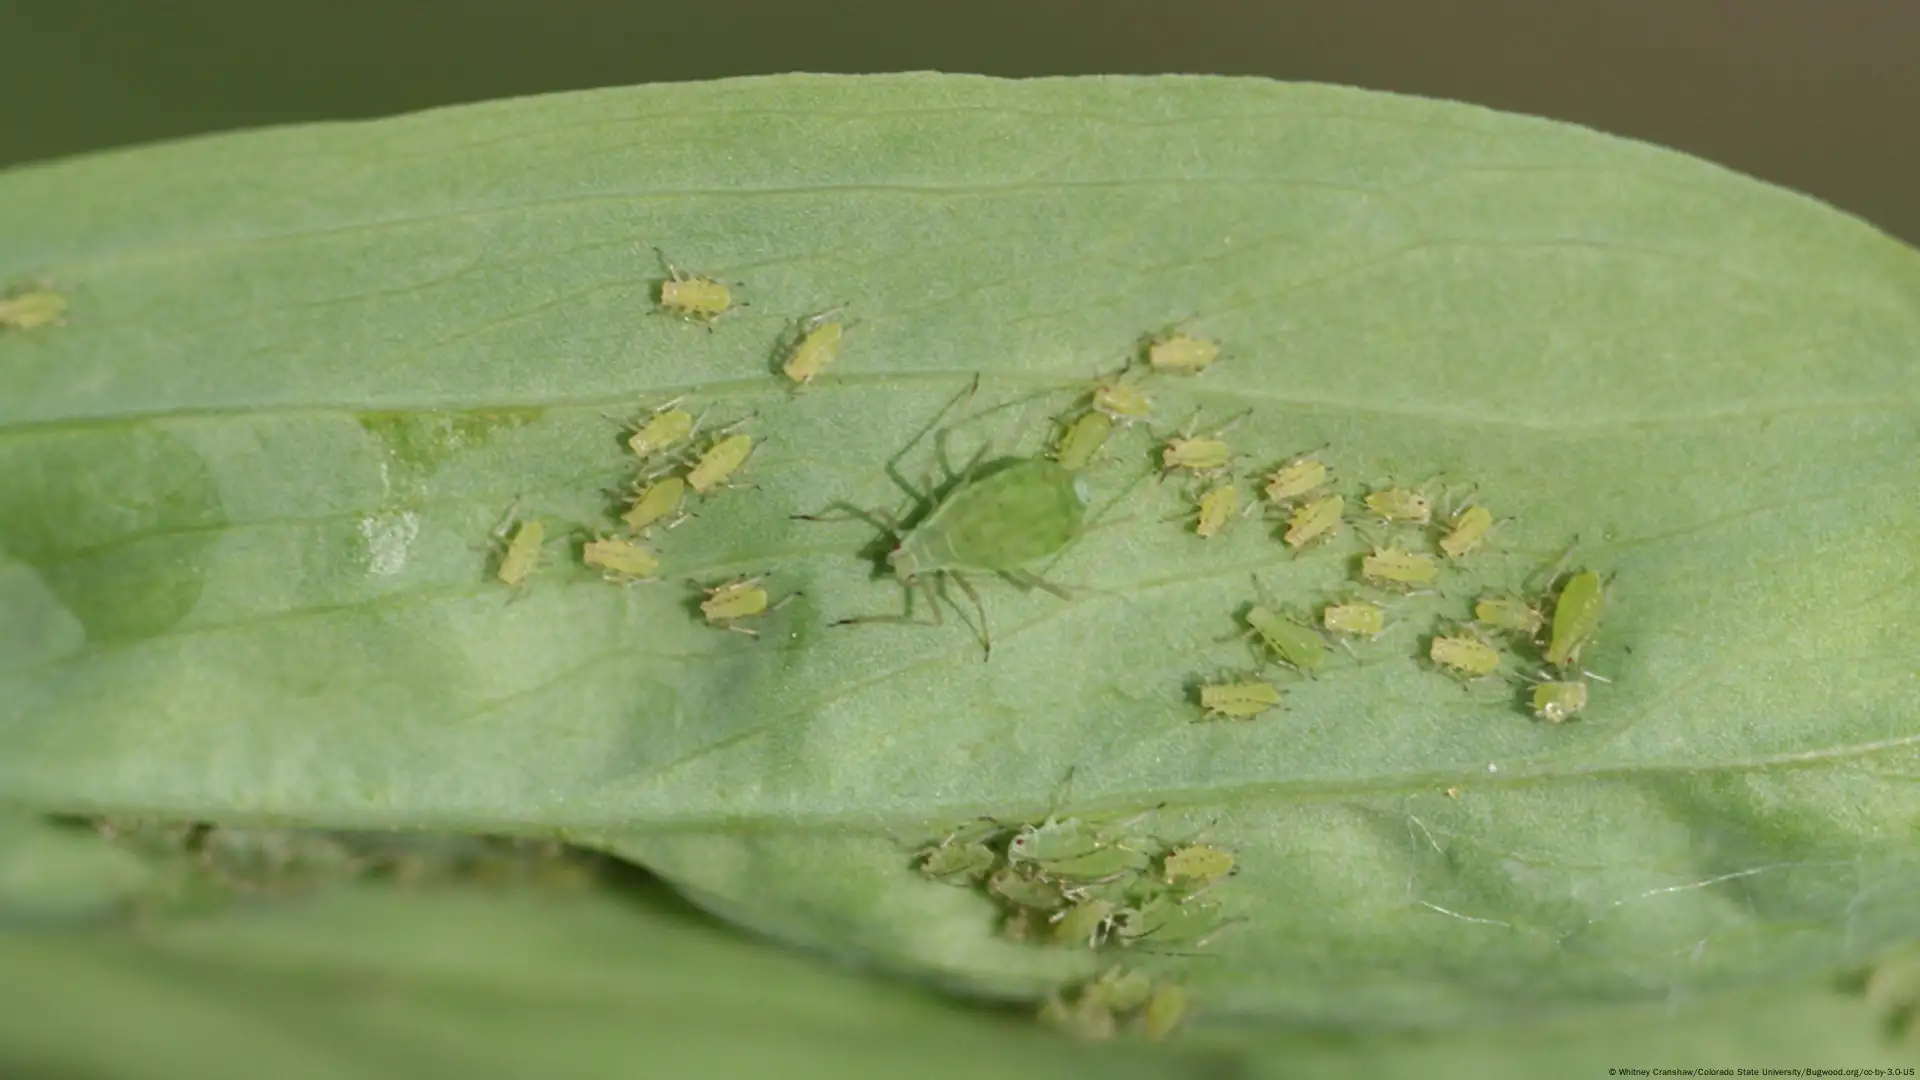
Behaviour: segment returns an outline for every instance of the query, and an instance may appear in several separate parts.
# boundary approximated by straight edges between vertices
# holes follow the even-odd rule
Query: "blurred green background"
[[[0,9],[0,165],[206,132],[270,124],[378,116],[444,104],[568,89],[787,71],[867,72],[930,69],[1004,75],[1179,72],[1242,74],[1330,82],[1460,100],[1583,124],[1677,148],[1822,198],[1910,240],[1920,240],[1920,139],[1913,138],[1912,104],[1920,99],[1920,4],[1883,0],[1069,0],[977,0],[967,3],[901,3],[876,0],[252,0],[5,0]]]

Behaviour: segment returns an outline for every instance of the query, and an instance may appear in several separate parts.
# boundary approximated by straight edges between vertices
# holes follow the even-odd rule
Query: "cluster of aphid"
[[[68,305],[66,297],[42,285],[12,288],[0,297],[0,331],[26,331],[62,323]]]
[[[1521,676],[1532,685],[1530,704],[1536,717],[1557,724],[1580,714],[1589,700],[1588,677],[1600,678],[1578,668],[1579,655],[1594,637],[1605,602],[1605,589],[1597,571],[1550,576],[1548,586],[1537,599],[1498,593],[1483,594],[1474,604],[1474,616],[1431,636],[1425,657],[1440,671],[1467,682],[1496,676],[1508,665],[1503,643],[1549,666],[1539,674]],[[1371,490],[1360,500],[1358,532],[1368,525],[1393,529],[1414,528],[1436,551],[1423,550],[1424,542],[1374,541],[1354,565],[1358,584],[1386,595],[1431,592],[1445,573],[1478,550],[1498,523],[1486,506],[1472,502],[1436,519],[1428,496],[1403,486]],[[1314,676],[1326,661],[1325,633],[1345,645],[1349,639],[1376,639],[1386,630],[1388,610],[1380,601],[1355,594],[1321,605],[1317,627],[1282,615],[1255,578],[1262,602],[1251,605],[1241,618],[1266,655],[1301,675]],[[1325,490],[1331,476],[1317,457],[1307,456],[1285,463],[1268,480],[1269,499],[1286,520],[1281,540],[1296,551],[1331,538],[1348,519],[1345,497]],[[1282,696],[1273,684],[1258,679],[1200,686],[1200,702],[1208,717],[1247,719],[1279,704]]]
[[[1122,820],[1049,814],[1043,821],[1016,825],[990,820],[959,828],[916,852],[916,866],[926,878],[981,889],[1003,910],[1003,931],[1010,939],[1043,945],[1094,950],[1137,948],[1151,952],[1200,949],[1236,920],[1227,917],[1212,890],[1236,871],[1234,855],[1222,847],[1198,842],[1170,845],[1131,830],[1146,814]],[[1185,993],[1174,983],[1155,985],[1142,974],[1126,975],[1116,968],[1080,989],[1071,1003],[1053,995],[1041,1015],[1085,1034],[1113,1034],[1117,1021],[1135,1013],[1142,1029],[1157,1038],[1172,1030],[1185,1012]]]
[[[700,419],[675,399],[652,409],[632,425],[626,444],[640,464],[640,472],[623,496],[619,516],[627,535],[596,534],[581,546],[581,562],[614,584],[629,585],[658,579],[660,556],[645,544],[655,526],[671,529],[694,515],[684,508],[689,495],[710,499],[730,485],[756,449],[752,435],[737,431],[751,416],[702,435]],[[676,269],[661,256],[669,275],[659,285],[659,311],[708,328],[736,307],[731,288],[722,281]],[[741,577],[702,590],[701,612],[710,625],[756,637],[758,632],[741,622],[781,608],[798,594],[773,602],[759,578]],[[782,373],[796,388],[810,383],[837,354],[845,324],[831,319],[834,309],[802,320],[792,341],[783,345]],[[501,549],[496,568],[496,579],[511,587],[521,586],[538,566],[546,543],[545,525],[538,519],[518,519],[512,509],[493,534]]]
[[[1278,520],[1278,539],[1296,554],[1331,541],[1350,524],[1371,542],[1354,567],[1359,586],[1400,595],[1431,591],[1449,568],[1479,552],[1499,525],[1489,507],[1472,501],[1437,516],[1431,496],[1408,486],[1383,486],[1365,492],[1351,505],[1318,452],[1296,455],[1260,478],[1266,513]],[[1431,636],[1426,657],[1441,671],[1468,680],[1493,676],[1503,667],[1502,641],[1536,656],[1552,669],[1530,677],[1532,710],[1540,718],[1557,724],[1579,714],[1587,704],[1591,673],[1578,670],[1578,655],[1594,635],[1605,598],[1599,575],[1585,571],[1556,580],[1534,601],[1503,595],[1485,595],[1475,604],[1474,619]],[[1255,578],[1260,597],[1241,617],[1265,655],[1302,675],[1314,676],[1326,662],[1326,640],[1375,639],[1386,630],[1387,609],[1374,599],[1354,595],[1321,605],[1318,627],[1285,616]],[[1234,472],[1238,456],[1224,437],[1245,415],[1207,433],[1196,432],[1194,422],[1159,445],[1162,478],[1180,473],[1194,484],[1192,509],[1183,516],[1202,540],[1220,536],[1235,518],[1249,516],[1263,504],[1245,500]],[[1119,425],[1150,421],[1153,406],[1131,365],[1099,380],[1065,418],[1054,460],[1069,470],[1086,469]],[[1200,684],[1197,694],[1206,718],[1249,719],[1282,704],[1281,689],[1261,678]],[[1221,355],[1218,344],[1183,332],[1169,332],[1147,340],[1142,354],[1149,372],[1198,375]],[[1412,541],[1390,534],[1410,529],[1419,535]],[[1368,534],[1375,528],[1390,532],[1384,542]]]

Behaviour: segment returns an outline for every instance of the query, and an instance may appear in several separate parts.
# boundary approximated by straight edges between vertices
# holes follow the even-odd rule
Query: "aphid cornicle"
[[[0,328],[26,331],[60,323],[68,307],[68,301],[62,294],[42,288],[35,288],[0,297]]]
[[[648,549],[630,540],[616,537],[601,537],[587,542],[583,547],[582,560],[585,565],[603,570],[608,580],[622,584],[630,584],[653,577],[661,565],[658,557]]]
[[[843,305],[814,315],[800,323],[797,336],[782,366],[782,372],[797,387],[807,385],[837,357],[846,325],[830,317],[842,309]]]
[[[1567,579],[1554,602],[1549,644],[1545,652],[1546,661],[1564,670],[1578,663],[1579,653],[1590,641],[1597,629],[1605,604],[1604,584],[1596,571],[1588,570],[1575,574]]]
[[[1238,682],[1204,684],[1199,689],[1200,704],[1205,711],[1205,718],[1222,717],[1230,719],[1250,719],[1280,705],[1282,700],[1281,691],[1263,680],[1250,679]]]
[[[731,290],[727,285],[711,277],[687,273],[677,268],[656,248],[657,254],[670,275],[659,284],[659,305],[661,310],[686,320],[704,325],[710,330],[713,324],[734,306]]]

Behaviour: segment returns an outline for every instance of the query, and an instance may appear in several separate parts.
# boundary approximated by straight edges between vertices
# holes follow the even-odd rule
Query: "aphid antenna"
[[[934,432],[946,413],[962,401],[971,399],[978,390],[981,378],[980,373],[975,373],[967,386],[944,404],[938,412],[903,446],[886,460],[883,469],[890,480],[913,499],[916,504],[926,504],[932,500],[934,491],[917,488],[904,476],[899,467],[900,462],[913,451],[930,432]],[[944,453],[936,447],[936,458]]]

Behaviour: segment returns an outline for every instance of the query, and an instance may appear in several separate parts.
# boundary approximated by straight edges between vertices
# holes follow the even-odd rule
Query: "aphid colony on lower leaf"
[[[1037,944],[1098,950],[1113,947],[1175,952],[1199,950],[1236,920],[1228,918],[1211,890],[1237,872],[1234,854],[1219,845],[1198,842],[1166,843],[1141,827],[1157,808],[1133,815],[1049,814],[1040,821],[1023,823],[984,819],[957,827],[923,846],[914,854],[914,865],[927,879],[982,889],[1003,911],[1003,930],[1008,937]]]

